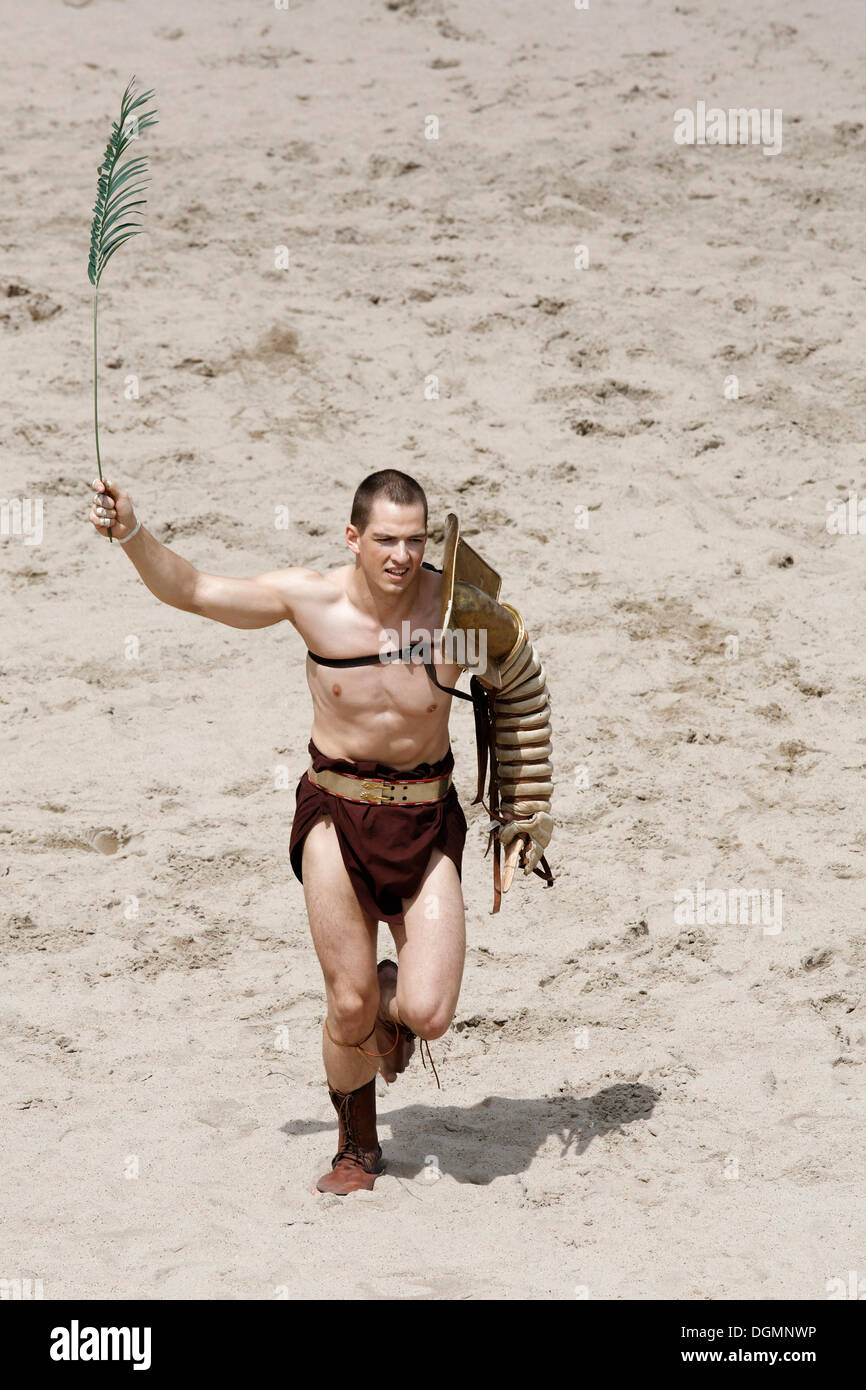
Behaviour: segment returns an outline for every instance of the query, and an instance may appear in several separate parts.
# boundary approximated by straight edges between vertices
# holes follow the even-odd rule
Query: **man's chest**
[[[380,662],[358,667],[329,667],[307,660],[307,678],[314,701],[319,706],[347,717],[375,717],[380,714],[393,713],[409,719],[441,715],[450,703],[450,696],[431,681],[425,663],[430,655],[416,647],[408,654],[409,660]],[[434,666],[436,678],[443,686],[453,686],[460,674],[460,667],[435,661]]]

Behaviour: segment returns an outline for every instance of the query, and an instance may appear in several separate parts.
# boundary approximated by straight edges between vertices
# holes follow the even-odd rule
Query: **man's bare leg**
[[[404,924],[391,927],[398,958],[398,973],[395,990],[389,976],[383,979],[381,985],[382,1012],[428,1041],[443,1036],[452,1021],[458,1001],[465,957],[465,914],[460,882],[454,862],[434,848],[418,889],[411,899],[404,900]]]
[[[352,1045],[361,1042],[368,1052],[377,1052],[373,1028],[380,1001],[376,962],[377,922],[361,909],[346,871],[331,817],[327,817],[314,825],[304,840],[302,864],[304,893],[314,946],[323,972],[328,1007],[327,1026],[336,1042],[332,1042],[323,1026],[322,1055],[329,1086],[345,1094],[367,1083],[377,1072],[377,1059],[366,1057]]]
[[[302,866],[306,901],[314,944],[324,975],[328,1005],[322,1051],[330,1098],[337,1113],[339,1130],[337,1151],[330,1168],[317,1182],[318,1191],[343,1196],[359,1190],[370,1190],[384,1167],[376,1123],[375,1075],[377,1060],[360,1052],[358,1044],[371,1046],[379,1003],[379,992],[375,961],[377,922],[366,915],[359,906],[343,863],[332,820],[328,818],[314,825],[304,841]]]

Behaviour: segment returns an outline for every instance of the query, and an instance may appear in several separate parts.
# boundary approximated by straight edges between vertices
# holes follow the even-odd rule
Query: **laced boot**
[[[329,1086],[329,1094],[338,1116],[339,1126],[338,1150],[332,1162],[331,1170],[318,1180],[317,1187],[319,1191],[345,1195],[360,1189],[369,1190],[373,1188],[376,1177],[385,1170],[376,1125],[375,1079],[371,1079],[368,1083],[349,1093],[342,1093]]]

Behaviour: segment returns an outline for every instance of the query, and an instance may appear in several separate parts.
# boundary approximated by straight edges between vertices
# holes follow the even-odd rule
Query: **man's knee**
[[[379,1004],[378,989],[367,991],[343,987],[329,996],[328,1027],[335,1041],[348,1045],[363,1041],[370,1032],[374,1024]]]
[[[420,1038],[434,1040],[443,1036],[451,1024],[456,1006],[441,1000],[429,1000],[417,999],[401,1003],[399,1009],[400,1021]]]

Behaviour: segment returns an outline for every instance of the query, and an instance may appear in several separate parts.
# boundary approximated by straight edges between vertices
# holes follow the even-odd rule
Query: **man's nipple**
[[[341,695],[341,689],[340,685],[335,683],[332,687],[333,693],[336,697]]]

